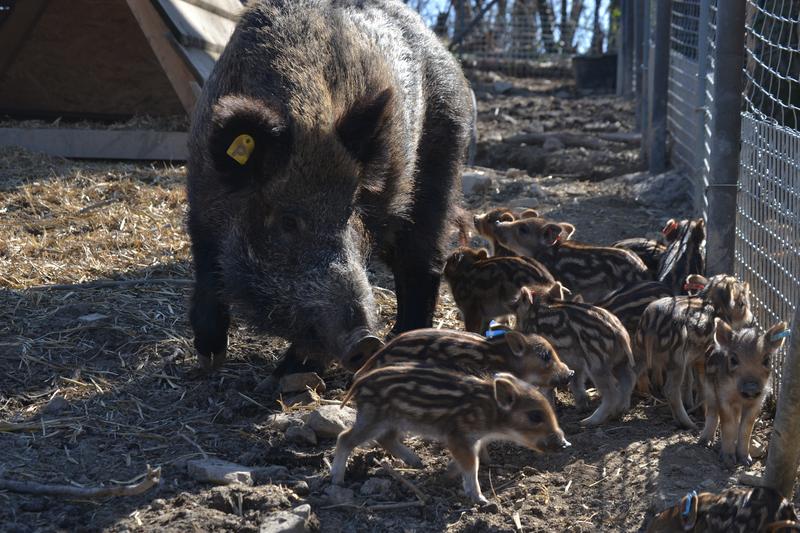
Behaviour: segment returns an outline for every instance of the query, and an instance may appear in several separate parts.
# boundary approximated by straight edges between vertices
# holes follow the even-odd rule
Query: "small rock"
[[[306,443],[312,445],[317,445],[317,435],[309,426],[291,426],[286,429],[285,435],[287,439],[295,442]]]
[[[353,490],[336,485],[331,485],[325,489],[324,493],[330,505],[334,505],[350,503],[354,500],[355,496]]]
[[[505,81],[495,81],[493,84],[493,88],[494,92],[501,94],[505,94],[511,91],[514,87],[512,83]]]
[[[315,403],[316,399],[312,395],[311,391],[307,390],[301,393],[293,395],[283,399],[283,403],[288,406],[302,405],[306,405]]]
[[[310,504],[303,504],[289,511],[281,511],[269,514],[261,523],[259,529],[260,533],[300,533],[310,531],[312,516]]]
[[[46,404],[42,410],[42,414],[47,414],[54,415],[60,413],[66,409],[70,406],[69,402],[61,396],[55,396]]]
[[[326,389],[325,383],[319,375],[314,372],[305,373],[289,374],[281,378],[279,386],[282,393],[304,392],[310,389],[322,394]]]
[[[268,417],[267,422],[269,426],[277,430],[281,431],[285,431],[294,419],[285,413],[276,413]]]
[[[262,484],[272,484],[278,481],[288,479],[290,476],[289,470],[285,466],[279,465],[272,465],[265,467],[260,467],[252,469],[252,476],[255,484],[261,485]]]
[[[492,514],[498,513],[500,509],[499,505],[495,502],[490,502],[480,506],[480,511]]]
[[[749,450],[750,454],[753,459],[758,459],[764,457],[766,453],[766,446],[757,440],[753,439],[750,445],[750,449]]]
[[[166,502],[165,500],[161,498],[156,498],[158,499],[153,500],[150,505],[151,509],[156,511],[164,509],[166,506]]]
[[[307,482],[303,480],[299,480],[289,484],[289,487],[299,496],[307,496],[311,492],[309,486]]]
[[[490,188],[491,188],[493,181],[491,176],[479,171],[472,172],[467,172],[462,175],[462,190],[464,194],[476,194],[484,192]]]
[[[526,171],[521,169],[513,168],[509,168],[504,175],[508,179],[529,179],[530,177]]]
[[[36,512],[36,513],[44,511],[47,507],[46,502],[43,498],[36,498],[36,499],[25,501],[20,505],[20,509],[26,512]]]
[[[364,482],[360,488],[359,493],[364,496],[372,496],[384,494],[391,488],[391,481],[385,478],[373,477]]]
[[[276,391],[279,385],[278,381],[272,376],[269,376],[258,383],[255,388],[254,391],[259,394],[267,395],[272,393]]]
[[[505,203],[509,208],[524,208],[522,209],[531,208],[536,208],[539,203],[536,199],[523,197],[521,198],[515,198]]]
[[[187,461],[187,468],[189,475],[198,481],[225,485],[235,483],[239,483],[247,485],[253,485],[252,473],[252,469],[245,466],[215,458],[206,458]]]
[[[551,136],[546,138],[543,144],[543,149],[548,152],[553,152],[565,149],[565,146],[561,140],[556,137]]]
[[[323,405],[303,417],[305,425],[313,430],[319,438],[335,438],[345,429],[349,427],[354,423],[356,415],[356,411],[352,408],[346,406],[342,407],[335,405]]]

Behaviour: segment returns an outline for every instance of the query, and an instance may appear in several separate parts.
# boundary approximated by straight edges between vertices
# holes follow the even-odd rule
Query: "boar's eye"
[[[531,424],[540,424],[544,422],[544,417],[542,411],[538,410],[534,410],[527,412],[527,416],[528,420]]]
[[[730,364],[732,368],[736,368],[739,364],[739,360],[736,354],[731,354],[730,359]]]
[[[769,368],[771,367],[771,360],[769,355],[766,355],[763,360],[762,362],[764,366],[764,367]]]

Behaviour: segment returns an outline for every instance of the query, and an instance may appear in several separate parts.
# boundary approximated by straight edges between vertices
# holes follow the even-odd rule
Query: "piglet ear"
[[[770,353],[773,353],[779,350],[783,345],[790,333],[785,322],[779,322],[766,331],[763,336],[763,341],[765,349]]]
[[[562,240],[569,240],[576,230],[575,226],[572,224],[564,222],[559,224],[562,229]]]
[[[514,355],[520,357],[525,356],[527,344],[525,337],[519,332],[511,330],[506,332],[504,336],[509,347]]]
[[[561,234],[564,230],[561,225],[554,223],[550,223],[545,225],[543,229],[544,237],[547,243],[551,245],[555,245],[560,239]]]
[[[733,331],[731,327],[723,320],[716,316],[715,320],[714,339],[717,346],[723,349],[730,347],[732,341]]]
[[[288,122],[278,107],[269,102],[241,95],[227,95],[220,98],[212,108],[211,131],[209,138],[209,151],[215,168],[235,185],[240,184],[250,179],[263,179],[268,176],[264,173],[274,172],[288,161],[291,147],[291,135]]]
[[[565,293],[568,289],[565,288],[561,283],[557,281],[548,291],[548,295],[552,298],[561,300],[565,300]]]
[[[507,411],[511,410],[516,402],[517,396],[516,386],[509,380],[502,377],[496,377],[493,383],[494,393],[494,397],[498,405],[502,410]]]
[[[377,156],[382,137],[386,130],[392,113],[394,94],[390,87],[378,93],[362,98],[350,107],[337,122],[336,130],[341,141],[350,154],[357,160],[363,163],[369,162],[372,158]]]
[[[489,258],[489,251],[484,248],[478,249],[476,255],[478,260],[484,260]]]
[[[522,219],[531,218],[541,218],[539,212],[533,209],[525,209],[520,215],[521,220]]]
[[[513,214],[508,212],[504,212],[498,219],[498,221],[505,222],[513,222],[515,219]]]

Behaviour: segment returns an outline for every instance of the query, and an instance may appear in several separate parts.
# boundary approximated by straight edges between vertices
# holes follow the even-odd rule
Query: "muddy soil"
[[[723,469],[715,451],[696,445],[697,433],[677,429],[663,401],[640,399],[622,419],[597,429],[583,429],[569,394],[559,394],[558,415],[572,447],[564,453],[543,456],[507,443],[490,446],[491,464],[482,466],[479,479],[491,505],[478,508],[464,498],[459,482],[446,476],[447,455],[437,443],[408,438],[426,467],[412,470],[378,449],[357,449],[348,466],[346,491],[331,495],[327,471],[335,440],[321,437],[317,444],[287,436],[286,427],[321,405],[334,404],[343,396],[348,376],[334,367],[324,377],[328,389],[320,396],[282,394],[269,375],[286,344],[280,339],[265,338],[237,320],[232,327],[228,365],[210,379],[197,372],[186,315],[191,273],[184,219],[183,167],[68,162],[5,149],[0,164],[0,245],[0,478],[87,487],[137,482],[148,465],[161,467],[161,485],[141,495],[100,500],[26,495],[0,490],[0,531],[256,531],[270,514],[310,503],[314,517],[309,526],[324,531],[636,531],[648,513],[678,499],[691,489],[716,490],[735,484],[745,469]],[[477,162],[491,178],[466,196],[466,207],[474,213],[497,205],[529,206],[577,226],[576,239],[605,244],[624,237],[655,234],[666,219],[688,214],[688,206],[642,205],[622,175],[640,169],[638,146],[627,141],[635,121],[631,103],[608,95],[580,95],[566,79],[522,80],[484,73],[472,76],[479,102],[479,146]],[[255,469],[253,485],[216,486],[194,479],[186,463],[204,457],[224,459]],[[391,281],[379,264],[371,270],[387,330],[395,312]],[[434,324],[443,327],[463,327],[445,288]],[[420,491],[422,499],[376,465],[383,458]],[[755,439],[766,443],[772,422],[759,420]],[[764,465],[759,461],[747,471],[760,474]],[[98,278],[119,282],[96,285]]]

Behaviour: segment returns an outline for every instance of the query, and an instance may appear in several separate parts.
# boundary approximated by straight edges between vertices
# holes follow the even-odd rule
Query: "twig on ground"
[[[85,488],[68,485],[52,484],[44,484],[35,482],[4,479],[0,479],[0,490],[8,490],[13,492],[52,496],[58,496],[94,499],[121,496],[133,496],[141,494],[160,483],[161,467],[152,468],[148,465],[147,470],[142,481],[136,484],[119,486]]]
[[[408,488],[413,492],[421,503],[425,503],[427,500],[427,496],[413,483],[405,478],[400,474],[385,460],[380,462],[374,458],[374,462],[393,478]]]

